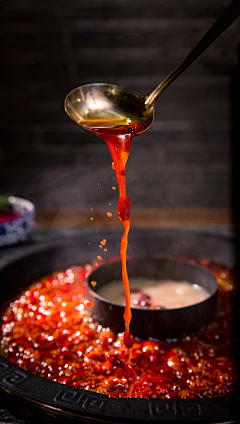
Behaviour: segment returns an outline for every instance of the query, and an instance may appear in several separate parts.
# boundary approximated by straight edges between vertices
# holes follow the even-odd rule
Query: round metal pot
[[[240,419],[240,407],[239,400],[240,392],[237,388],[233,395],[213,398],[181,400],[141,399],[115,399],[90,391],[78,389],[53,382],[28,372],[0,357],[0,386],[9,393],[19,396],[55,414],[85,421],[93,420],[97,422],[132,423],[156,421],[186,421],[207,423],[212,422],[232,422]],[[40,276],[71,265],[84,263],[96,258],[99,242],[103,237],[107,239],[108,253],[109,257],[118,256],[120,233],[91,235],[77,239],[50,244],[28,244],[19,252],[14,249],[14,255],[9,247],[0,260],[0,295],[1,303],[11,299],[31,281]],[[228,265],[233,265],[236,261],[235,246],[233,241],[224,238],[191,233],[165,230],[159,231],[144,230],[139,232],[132,231],[129,238],[128,255],[150,255],[163,254],[177,257],[204,258]]]

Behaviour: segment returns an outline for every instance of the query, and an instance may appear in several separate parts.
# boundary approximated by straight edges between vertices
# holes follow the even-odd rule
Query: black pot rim
[[[57,415],[64,416],[70,418],[77,418],[89,419],[99,422],[121,422],[128,423],[152,421],[183,421],[222,422],[238,420],[240,416],[239,401],[240,391],[236,391],[234,395],[200,399],[178,399],[174,400],[156,399],[109,398],[108,396],[94,392],[63,385],[33,374],[20,368],[0,356],[0,386],[8,393],[19,396],[25,400],[47,410],[51,411]]]

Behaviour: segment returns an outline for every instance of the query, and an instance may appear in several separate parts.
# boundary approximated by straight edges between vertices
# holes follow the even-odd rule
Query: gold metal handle
[[[145,106],[147,110],[154,109],[159,97],[166,88],[188,68],[209,46],[224,32],[227,27],[237,19],[240,14],[240,0],[233,0],[230,4],[218,18],[204,35],[190,52],[187,56],[160,84],[150,95],[146,97],[145,102]]]

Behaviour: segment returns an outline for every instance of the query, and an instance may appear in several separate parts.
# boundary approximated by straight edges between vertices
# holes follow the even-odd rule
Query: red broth
[[[232,334],[233,301],[236,290],[231,270],[225,267],[203,261],[199,262],[214,272],[217,276],[219,283],[219,291],[217,317],[206,329],[178,340],[153,341],[136,338],[132,340],[132,355],[129,359],[129,350],[123,342],[124,334],[115,334],[108,328],[104,328],[92,320],[89,313],[90,304],[86,294],[86,277],[92,269],[92,265],[79,266],[59,272],[34,283],[17,298],[13,300],[4,312],[1,325],[0,352],[8,360],[24,369],[56,382],[94,391],[113,397],[128,397],[130,393],[132,398],[186,399],[228,395],[232,393],[237,377],[234,353],[234,340]]]

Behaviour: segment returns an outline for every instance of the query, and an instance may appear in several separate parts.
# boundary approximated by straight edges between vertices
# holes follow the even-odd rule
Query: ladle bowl
[[[65,109],[70,118],[86,130],[92,132],[92,127],[99,128],[108,126],[115,127],[120,125],[129,126],[137,123],[142,126],[142,130],[137,131],[138,134],[146,130],[151,124],[154,118],[154,111],[159,97],[165,89],[189,67],[223,32],[240,14],[240,4],[239,0],[233,0],[198,42],[186,57],[164,80],[148,97],[142,97],[132,91],[116,85],[100,83],[84,85],[73,90],[68,94],[65,100]]]
[[[144,278],[154,281],[158,280],[160,285],[162,280],[169,280],[178,282],[185,281],[193,284],[197,284],[208,292],[209,296],[203,301],[183,307],[172,309],[155,309],[132,307],[132,318],[130,330],[133,335],[143,338],[148,338],[150,337],[160,339],[180,337],[197,331],[208,324],[214,318],[218,286],[216,278],[210,271],[199,265],[175,258],[162,256],[161,257],[149,256],[138,256],[130,258],[127,262],[128,273],[131,287],[131,278]],[[121,280],[121,261],[111,262],[97,268],[88,278],[88,298],[94,301],[94,305],[90,310],[92,317],[104,326],[108,326],[117,333],[124,331],[124,323],[123,319],[124,305],[121,305],[102,297],[99,293],[105,284],[111,291],[111,283]],[[114,290],[114,284],[112,284],[112,290]],[[92,285],[93,281],[98,284]]]
[[[85,129],[91,132],[91,127],[94,126],[98,128],[121,125],[130,125],[136,122],[144,124],[147,123],[144,127],[144,131],[150,126],[154,118],[154,111],[152,110],[146,109],[144,105],[145,99],[132,91],[116,85],[104,83],[96,83],[84,85],[75,89],[68,94],[65,101],[65,108],[69,116],[77,123]]]

